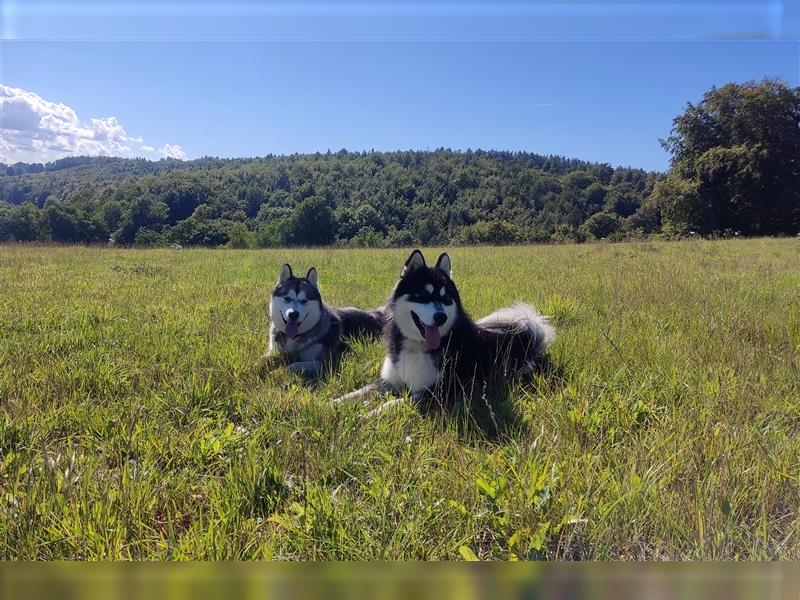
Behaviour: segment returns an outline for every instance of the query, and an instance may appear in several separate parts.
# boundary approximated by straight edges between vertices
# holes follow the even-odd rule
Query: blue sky
[[[657,28],[666,15],[642,10],[642,2],[612,5],[650,24],[649,40],[632,21],[610,26],[604,14],[583,3],[566,16],[555,10],[551,25],[558,41],[536,31],[527,38],[507,42],[502,27],[513,33],[525,19],[541,28],[542,14],[526,12],[528,4],[511,2],[497,13],[485,4],[469,3],[462,30],[454,30],[448,2],[427,3],[422,15],[412,15],[421,39],[411,39],[408,15],[382,14],[372,3],[306,5],[305,12],[292,12],[281,35],[265,27],[256,36],[252,28],[278,13],[255,10],[252,2],[225,27],[213,29],[210,24],[228,18],[218,3],[176,4],[170,12],[156,12],[152,28],[143,28],[135,5],[121,5],[122,12],[96,10],[98,5],[84,2],[80,28],[49,4],[32,1],[40,9],[22,17],[20,5],[12,5],[13,24],[3,27],[2,64],[4,139],[2,160],[51,160],[59,155],[89,152],[157,157],[166,154],[191,158],[206,155],[230,157],[331,150],[469,148],[522,150],[653,169],[666,169],[668,158],[658,143],[687,101],[696,102],[710,86],[777,75],[795,86],[800,78],[800,43],[791,39],[787,18],[776,20],[774,2],[766,12],[754,4],[738,3],[739,13],[722,3],[705,3],[732,35],[761,34],[768,39],[706,39],[710,31],[686,28],[680,40],[674,25]],[[57,122],[57,131],[38,131],[39,140],[30,145],[25,133],[33,120]],[[599,24],[593,38],[571,22]],[[315,16],[327,13],[339,25],[324,28]],[[184,25],[162,30],[177,16]],[[196,23],[185,21],[186,15],[199,15]],[[99,20],[92,29],[90,16]]]

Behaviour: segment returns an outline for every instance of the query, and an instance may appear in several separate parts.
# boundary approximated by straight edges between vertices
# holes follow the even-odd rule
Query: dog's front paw
[[[397,397],[387,401],[375,408],[362,415],[361,418],[365,420],[370,419],[376,417],[390,409],[391,409],[405,402],[405,398],[401,397]]]
[[[309,379],[312,379],[318,376],[321,370],[321,365],[315,361],[302,361],[289,364],[288,369],[292,372]]]

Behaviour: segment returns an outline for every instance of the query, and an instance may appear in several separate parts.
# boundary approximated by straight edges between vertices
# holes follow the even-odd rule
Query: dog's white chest
[[[382,369],[381,376],[384,380],[397,387],[408,387],[412,393],[423,391],[431,388],[437,383],[440,373],[431,355],[426,352],[417,352],[404,349],[397,357],[396,363],[390,356],[386,356]]]

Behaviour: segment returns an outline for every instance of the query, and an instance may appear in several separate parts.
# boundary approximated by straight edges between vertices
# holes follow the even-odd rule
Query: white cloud
[[[164,158],[175,158],[181,160],[186,160],[187,157],[185,152],[180,145],[175,145],[167,143],[158,150]]]
[[[154,146],[144,145],[141,137],[130,136],[116,117],[90,118],[89,123],[82,122],[72,108],[62,103],[52,102],[44,99],[36,93],[0,84],[0,162],[11,163],[18,161],[45,162],[69,155],[99,155],[128,157],[158,152],[163,156],[186,159],[185,151],[178,145],[166,144],[157,150]]]

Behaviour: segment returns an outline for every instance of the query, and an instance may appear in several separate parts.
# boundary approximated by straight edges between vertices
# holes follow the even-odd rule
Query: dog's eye
[[[299,301],[300,304],[303,305],[307,304],[308,300],[306,299],[304,299]]]
[[[286,296],[283,298],[284,302],[288,303],[291,302],[291,298],[288,296]]]
[[[443,305],[450,306],[453,302],[452,297],[451,299],[449,296],[445,296],[441,298],[441,302]]]

